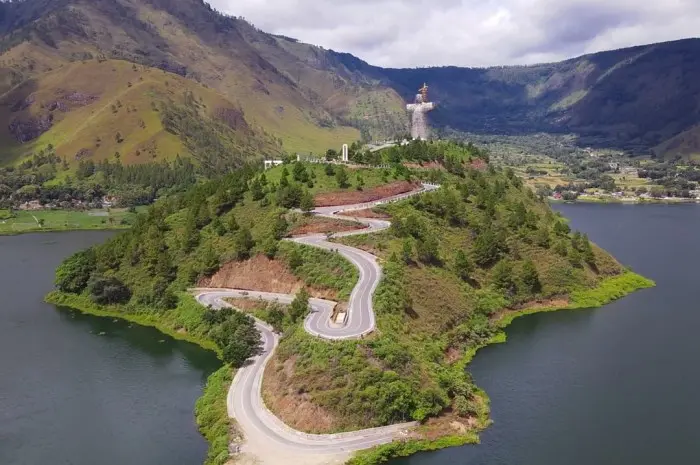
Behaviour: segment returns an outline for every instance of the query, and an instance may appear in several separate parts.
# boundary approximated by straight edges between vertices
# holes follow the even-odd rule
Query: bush
[[[96,259],[93,249],[89,249],[75,254],[63,262],[58,268],[56,272],[55,284],[58,289],[64,292],[73,293],[81,293],[87,286],[91,275],[96,267]]]
[[[118,279],[114,277],[93,276],[90,280],[87,287],[91,298],[94,302],[101,305],[118,304],[125,303],[129,301],[131,297],[131,291],[127,286]]]

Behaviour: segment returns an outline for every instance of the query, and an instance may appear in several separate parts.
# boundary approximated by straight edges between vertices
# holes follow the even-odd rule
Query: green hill
[[[343,431],[415,419],[423,423],[417,437],[432,441],[447,436],[447,442],[398,443],[367,454],[385,456],[425,448],[469,442],[488,424],[488,400],[463,369],[478,348],[499,339],[502,327],[517,315],[549,309],[598,306],[651,283],[629,271],[579,233],[574,231],[509,170],[487,168],[481,152],[474,147],[443,143],[428,145],[437,160],[448,154],[462,168],[453,172],[397,169],[406,177],[429,176],[443,185],[438,191],[386,206],[373,214],[390,216],[393,227],[381,233],[347,238],[343,241],[379,255],[385,273],[373,301],[379,331],[360,341],[327,342],[306,334],[301,320],[280,307],[246,308],[283,331],[281,343],[266,371],[262,390],[269,408],[293,427],[316,432]],[[133,228],[96,247],[69,258],[57,271],[57,291],[49,300],[85,310],[125,316],[217,345],[226,361],[238,366],[258,348],[249,320],[236,312],[219,316],[195,305],[183,291],[222,269],[248,269],[259,286],[280,281],[285,273],[301,281],[310,292],[346,298],[358,275],[339,255],[279,240],[307,219],[287,209],[302,205],[311,183],[316,193],[336,191],[332,173],[299,163],[271,171],[270,178],[253,172],[237,172],[159,201],[137,220]],[[376,180],[388,175],[379,170]]]

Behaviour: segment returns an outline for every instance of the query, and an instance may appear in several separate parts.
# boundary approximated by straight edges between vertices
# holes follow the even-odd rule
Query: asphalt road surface
[[[390,442],[405,435],[415,423],[408,423],[338,434],[307,434],[290,428],[268,410],[263,401],[261,391],[264,368],[280,340],[271,327],[261,321],[256,321],[263,340],[263,353],[251,360],[249,365],[238,370],[229,391],[227,402],[229,416],[235,419],[247,439],[242,451],[249,454],[261,463],[270,464],[282,462],[300,464],[339,463],[347,458],[351,452]],[[304,329],[314,336],[330,340],[358,339],[374,331],[376,326],[372,303],[374,293],[381,279],[382,271],[375,256],[367,252],[348,246],[327,241],[327,235],[311,235],[292,239],[296,242],[329,250],[335,250],[356,266],[360,275],[348,301],[348,316],[343,326],[332,323],[331,318],[336,302],[319,299],[310,299],[310,312],[304,322]],[[366,225],[367,229],[338,233],[334,237],[375,232],[388,228],[390,223],[382,220],[352,217],[351,212],[402,199],[439,187],[427,184],[414,191],[374,202],[352,205],[318,208],[312,213],[321,216],[355,220]],[[230,306],[224,298],[251,298],[290,304],[295,295],[270,293],[235,289],[196,289],[196,299],[204,305],[219,308]]]

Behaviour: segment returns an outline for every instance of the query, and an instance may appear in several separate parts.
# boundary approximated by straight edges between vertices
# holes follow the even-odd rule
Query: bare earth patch
[[[503,309],[493,314],[491,318],[497,320],[510,313],[526,310],[549,308],[566,308],[570,304],[569,297],[562,296],[548,299],[540,299],[534,300],[509,308]]]
[[[314,297],[333,300],[337,295],[335,290],[309,287],[299,278],[294,275],[284,262],[277,260],[272,260],[263,255],[258,255],[248,260],[240,262],[233,261],[225,264],[213,275],[199,280],[196,287],[209,288],[224,288],[250,290],[276,293],[295,294],[303,287],[307,287],[310,295]]]
[[[349,212],[348,215],[359,218],[382,219],[391,219],[390,215],[373,209],[363,209],[365,210],[360,210]]]
[[[330,433],[337,430],[337,422],[331,413],[311,402],[304,393],[300,393],[291,386],[291,381],[294,377],[294,365],[297,357],[293,357],[280,364],[276,358],[271,359],[266,368],[263,379],[263,398],[269,409],[285,423],[295,429],[313,433]]]
[[[244,312],[252,312],[256,310],[264,309],[268,304],[268,302],[255,299],[237,298],[226,298],[224,300],[232,305],[237,309]]]
[[[419,183],[413,183],[406,181],[399,181],[372,188],[368,188],[361,191],[353,190],[339,191],[317,194],[314,199],[316,207],[321,207],[341,205],[348,205],[375,201],[380,199],[397,195],[409,192],[419,187]]]
[[[411,169],[434,169],[445,170],[444,166],[441,163],[434,161],[430,162],[426,162],[422,164],[414,163],[404,163],[404,166]]]
[[[313,216],[315,217],[306,218],[291,230],[291,236],[298,236],[312,234],[323,234],[365,229],[365,225],[351,221]]]

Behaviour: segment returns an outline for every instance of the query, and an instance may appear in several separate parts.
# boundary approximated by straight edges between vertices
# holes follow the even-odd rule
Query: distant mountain
[[[398,94],[368,77],[348,71],[325,50],[260,32],[244,21],[222,16],[200,0],[26,0],[0,4],[0,143],[0,156],[7,161],[17,160],[51,143],[71,164],[87,156],[98,160],[113,156],[117,150],[124,161],[135,162],[150,159],[141,155],[146,146],[155,159],[210,148],[199,144],[206,136],[221,133],[221,128],[209,125],[214,121],[230,126],[220,151],[230,150],[230,156],[242,158],[298,151],[318,153],[362,138],[383,138],[406,132],[407,119]],[[161,106],[184,106],[185,101],[202,103],[191,107],[191,120],[199,123],[197,128],[167,128]],[[113,144],[117,130],[125,141]],[[78,103],[69,100],[84,95]],[[147,121],[145,131],[138,122]]]
[[[413,96],[417,85],[428,82],[432,97],[440,106],[430,115],[435,126],[479,133],[525,134],[535,132],[569,132],[578,134],[582,145],[620,148],[635,154],[649,153],[653,147],[658,155],[677,155],[700,154],[698,137],[684,136],[684,144],[664,142],[700,124],[700,39],[683,40],[591,54],[557,63],[528,66],[494,67],[485,69],[450,67],[410,69],[384,69],[373,67],[350,55],[338,53],[337,57],[349,68],[374,77],[397,91],[405,100]]]
[[[244,159],[288,152],[321,152],[361,138],[379,140],[406,133],[409,126],[404,104],[424,81],[431,85],[431,96],[440,106],[430,115],[433,126],[467,132],[518,134],[541,132],[578,133],[580,144],[620,148],[634,154],[689,155],[700,153],[697,130],[700,119],[700,40],[693,39],[592,54],[559,63],[517,67],[389,69],[374,67],[355,57],[262,32],[243,20],[221,15],[201,0],[26,0],[0,3],[0,158],[11,163],[51,143],[71,163],[85,156],[100,160],[118,153],[127,162],[141,162],[145,146],[153,158],[213,152],[204,142],[219,133],[224,140],[214,153]],[[118,130],[125,142],[106,143],[115,138]],[[78,102],[65,101],[82,95]],[[176,108],[180,119],[171,117]]]

